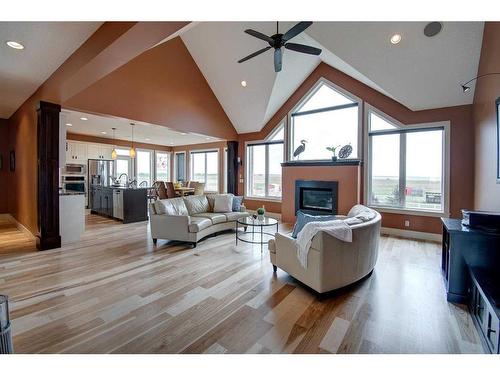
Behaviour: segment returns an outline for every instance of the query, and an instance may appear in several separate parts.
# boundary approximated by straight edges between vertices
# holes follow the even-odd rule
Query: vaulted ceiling
[[[250,27],[270,36],[276,32],[276,22],[203,22],[195,25],[180,35],[238,133],[259,131],[321,61],[353,77],[413,110],[427,109],[468,104],[472,103],[474,86],[469,93],[463,95],[460,84],[476,76],[480,56],[483,26],[483,22],[444,22],[442,31],[434,37],[426,37],[423,32],[426,22],[316,22],[302,34],[294,38],[292,42],[312,45],[324,49],[319,57],[284,50],[283,71],[274,73],[272,50],[239,65],[236,60],[266,46],[266,42],[254,38],[243,32]],[[395,32],[403,36],[401,42],[395,46],[388,41]],[[283,22],[278,25],[282,34],[295,23]],[[241,86],[242,79],[248,82],[246,87]]]
[[[236,63],[239,59],[265,46],[265,42],[244,33],[244,29],[251,28],[272,36],[276,31],[276,22],[195,22],[165,39],[179,35],[209,86],[207,97],[214,98],[215,102],[203,111],[214,111],[213,106],[221,108],[218,122],[225,126],[228,118],[238,133],[259,131],[315,68],[323,62],[345,73],[414,110],[453,106],[473,103],[474,84],[466,95],[461,92],[460,84],[476,76],[481,48],[483,22],[444,22],[442,32],[430,39],[422,33],[426,22],[317,22],[291,41],[323,48],[320,57],[284,50],[283,71],[274,73],[272,50],[241,64]],[[9,117],[52,72],[96,30],[100,23],[0,23],[0,117]],[[158,55],[155,64],[160,72],[152,82],[171,81],[175,76],[175,66],[186,64],[185,54],[173,53],[166,55],[154,51],[168,51],[166,44],[173,45],[178,42],[170,40],[155,46],[124,66],[135,66],[149,56]],[[3,41],[21,38],[29,47],[20,54],[6,46]],[[136,73],[151,76],[150,62],[143,66],[139,66]],[[395,32],[402,35],[402,41],[395,46],[388,40]],[[110,80],[110,76],[117,76],[118,72],[106,72],[107,76],[100,79],[96,87]],[[291,22],[280,22],[279,28],[282,33],[295,24]],[[151,112],[147,112],[149,116],[148,122],[161,124],[162,112],[156,120]],[[113,93],[115,102],[124,92],[117,91]],[[131,83],[128,75],[118,86]],[[165,71],[161,66],[169,68],[169,77],[165,77]],[[197,82],[190,90],[201,90]],[[176,88],[180,94],[186,90],[182,86]],[[243,79],[248,83],[245,88],[240,84]],[[141,92],[148,89],[141,86]]]
[[[102,22],[0,22],[0,118],[9,118],[28,97],[84,42],[95,32]],[[4,43],[8,41],[21,41],[26,48],[21,51],[10,48]]]

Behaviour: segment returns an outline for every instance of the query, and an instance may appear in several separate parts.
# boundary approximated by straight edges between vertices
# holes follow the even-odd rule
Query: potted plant
[[[336,146],[326,147],[327,150],[331,152],[332,152],[333,156],[332,154],[332,161],[337,161],[336,150],[342,145],[340,145]]]
[[[256,210],[258,216],[258,220],[264,220],[264,217],[265,211],[264,207],[261,207]]]

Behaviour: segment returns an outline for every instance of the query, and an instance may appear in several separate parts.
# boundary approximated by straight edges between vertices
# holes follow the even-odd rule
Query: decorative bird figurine
[[[306,140],[302,140],[300,141],[301,145],[298,146],[295,150],[293,154],[293,156],[298,158],[299,160],[299,155],[305,151],[305,143],[307,143],[307,141]]]

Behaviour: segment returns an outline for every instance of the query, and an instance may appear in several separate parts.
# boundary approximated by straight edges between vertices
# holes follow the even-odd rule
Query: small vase
[[[257,218],[259,221],[263,221],[264,219],[264,214],[259,214],[258,213]]]
[[[335,162],[337,161],[337,156],[332,156],[332,161]]]

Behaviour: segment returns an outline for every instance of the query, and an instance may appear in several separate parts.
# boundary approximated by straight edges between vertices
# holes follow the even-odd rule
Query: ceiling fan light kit
[[[282,67],[282,47],[297,52],[313,55],[321,55],[322,50],[318,48],[306,45],[287,42],[312,25],[312,22],[308,21],[304,21],[298,23],[286,32],[283,34],[279,33],[279,24],[277,21],[277,27],[276,34],[269,36],[255,30],[249,29],[245,30],[245,33],[267,42],[269,46],[263,48],[239,60],[238,63],[242,63],[267,51],[272,48],[274,48],[274,64],[275,72],[281,71]]]

